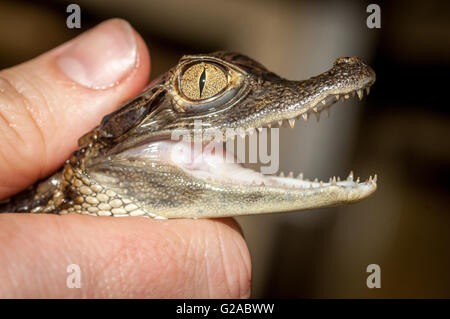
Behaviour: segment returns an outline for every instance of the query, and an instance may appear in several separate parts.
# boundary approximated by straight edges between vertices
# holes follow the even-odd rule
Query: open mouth
[[[368,196],[376,190],[377,175],[371,176],[365,181],[355,178],[352,172],[345,178],[333,177],[326,181],[320,181],[316,179],[310,180],[299,174],[296,178],[292,172],[285,176],[283,172],[276,176],[272,175],[266,175],[246,167],[237,162],[234,154],[227,153],[225,145],[227,140],[225,137],[221,142],[201,142],[197,145],[194,141],[189,143],[167,140],[155,141],[123,152],[120,156],[145,158],[146,160],[157,161],[177,167],[195,179],[213,187],[245,187],[249,189],[262,187],[279,191],[321,192],[332,188],[341,195],[361,199]],[[244,130],[235,130],[233,135],[226,137],[231,137],[252,135],[256,132],[261,132],[263,128],[279,127],[294,127],[296,119],[307,121],[310,115],[315,115],[318,121],[323,111],[328,112],[332,104],[340,100],[346,100],[357,96],[361,101],[365,91],[368,95],[370,85],[367,86],[347,93],[339,94],[330,93],[318,101],[311,101],[310,106],[303,109],[303,113],[298,114],[294,117],[268,123],[262,128],[252,128]]]

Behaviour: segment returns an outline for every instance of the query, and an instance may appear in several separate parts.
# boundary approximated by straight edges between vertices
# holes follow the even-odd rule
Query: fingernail
[[[58,58],[57,63],[61,70],[70,78],[74,81],[86,87],[94,89],[105,89],[116,85],[131,72],[136,63],[137,52],[136,41],[131,26],[123,20],[116,19],[103,23],[81,35],[66,47]]]

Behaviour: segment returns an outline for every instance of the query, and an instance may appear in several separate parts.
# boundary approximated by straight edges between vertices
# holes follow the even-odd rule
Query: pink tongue
[[[157,141],[132,149],[130,149],[120,155],[126,157],[139,157],[154,160],[161,160],[167,162],[172,162],[187,169],[200,169],[209,164],[231,164],[236,163],[232,154],[227,153],[223,148],[223,144],[209,144],[203,145],[199,143],[191,143],[167,141]]]
[[[180,142],[170,142],[171,146],[170,147],[171,160],[178,165],[190,170],[205,169],[207,165],[223,165],[235,163],[233,155],[226,152],[223,148],[223,144],[206,144],[206,145],[191,143],[191,144]]]
[[[199,178],[213,180],[219,183],[227,183],[248,184],[255,183],[260,184],[264,181],[267,181],[265,176],[250,169],[245,168],[238,164],[232,155],[224,150],[222,143],[216,147],[208,146],[199,147],[196,149],[194,145],[183,143],[172,143],[170,152],[171,156],[171,161],[177,166],[191,174]]]
[[[233,156],[225,151],[222,144],[212,147],[212,145],[198,145],[181,142],[163,141],[155,142],[133,149],[131,149],[121,154],[121,156],[130,157],[138,157],[140,158],[171,163],[180,168],[200,178],[206,179],[210,178],[219,182],[225,182],[248,183],[255,182],[260,183],[266,178],[259,173],[243,167],[235,161]]]

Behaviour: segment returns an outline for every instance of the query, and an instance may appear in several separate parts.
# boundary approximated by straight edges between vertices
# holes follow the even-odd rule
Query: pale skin
[[[0,214],[0,296],[4,298],[198,298],[244,298],[250,296],[251,263],[248,249],[238,225],[231,219],[209,220],[156,220],[139,217],[114,218],[73,215],[59,216],[55,215],[7,214]],[[147,83],[150,70],[150,57],[144,41],[125,21],[114,19],[105,22],[82,35],[30,61],[0,72],[0,199],[16,193],[56,170],[76,148],[78,138],[98,124],[103,116],[117,108],[121,103],[137,94]],[[78,264],[81,270],[81,288],[67,288],[67,267],[71,264]],[[80,70],[77,58],[84,61]]]

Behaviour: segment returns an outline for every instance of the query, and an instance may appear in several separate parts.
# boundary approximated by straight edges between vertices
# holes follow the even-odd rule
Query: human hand
[[[0,298],[205,298],[248,297],[250,293],[251,263],[248,249],[237,225],[232,219],[210,220],[155,220],[138,217],[117,218],[70,215],[0,214]],[[47,176],[60,167],[76,147],[78,138],[99,123],[102,117],[139,92],[147,83],[150,67],[150,58],[145,44],[138,34],[123,20],[114,19],[105,22],[76,38],[32,60],[12,68],[0,71],[0,198],[5,198],[25,188],[37,180]],[[68,276],[67,267],[71,264],[79,265],[81,272],[81,288],[67,288],[66,281]]]

